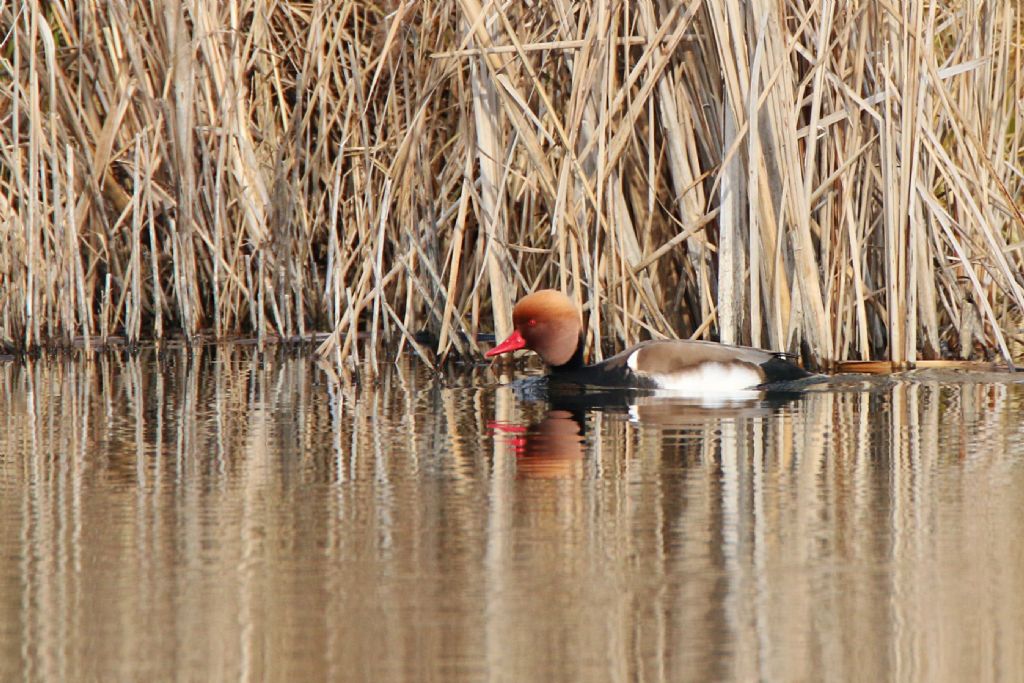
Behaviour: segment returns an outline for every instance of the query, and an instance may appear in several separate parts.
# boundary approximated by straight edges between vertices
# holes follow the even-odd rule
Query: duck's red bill
[[[501,343],[485,353],[485,357],[489,358],[494,356],[524,348],[526,345],[526,341],[517,329],[506,339]]]

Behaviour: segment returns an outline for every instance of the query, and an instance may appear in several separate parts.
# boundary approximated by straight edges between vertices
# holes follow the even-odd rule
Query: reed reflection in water
[[[651,400],[620,409],[570,408],[520,398],[482,368],[438,378],[413,363],[400,364],[375,383],[340,385],[305,357],[235,346],[0,365],[0,680],[166,679],[331,680],[992,680],[1024,676],[1024,603],[1020,591],[1024,521],[1024,386],[1006,381],[920,374],[890,383],[847,382],[777,405],[761,403],[715,407]]]

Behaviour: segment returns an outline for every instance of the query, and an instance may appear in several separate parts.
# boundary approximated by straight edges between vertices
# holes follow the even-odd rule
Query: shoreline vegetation
[[[1021,2],[890,3],[750,0],[608,3],[357,2],[31,0],[0,5],[0,353],[104,342],[207,337],[295,338],[328,332],[318,351],[332,363],[377,365],[398,353],[415,353],[429,362],[479,354],[478,335],[509,333],[513,300],[540,286],[560,287],[584,305],[588,342],[597,358],[645,338],[694,337],[800,352],[809,368],[833,369],[842,361],[885,361],[898,368],[937,358],[1024,362],[1024,26]]]

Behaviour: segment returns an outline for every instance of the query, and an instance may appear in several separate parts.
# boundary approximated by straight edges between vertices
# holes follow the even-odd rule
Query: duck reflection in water
[[[512,386],[518,398],[525,403],[545,402],[549,408],[544,417],[528,425],[497,421],[491,422],[490,427],[495,436],[503,435],[516,453],[518,476],[525,478],[571,478],[583,476],[587,414],[595,411],[626,416],[631,423],[684,428],[703,426],[710,420],[764,417],[775,413],[799,397],[800,393],[762,393],[755,399],[716,400],[668,397],[652,392],[621,390],[603,391],[550,381],[546,378],[530,378],[513,382]]]
[[[576,478],[581,476],[584,451],[584,427],[583,416],[567,410],[552,409],[542,419],[527,426],[495,421],[490,426],[495,435],[504,434],[513,448],[517,459],[517,476],[525,478]]]

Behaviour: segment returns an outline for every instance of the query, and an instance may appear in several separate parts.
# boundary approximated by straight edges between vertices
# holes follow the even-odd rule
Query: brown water
[[[1024,386],[1010,377],[917,375],[891,382],[843,380],[787,402],[710,407],[674,402],[569,411],[538,401],[536,379],[505,387],[484,367],[437,378],[411,362],[395,368],[375,384],[344,385],[308,359],[235,346],[120,357],[0,365],[0,680],[162,680],[571,681],[1020,680],[1024,674]]]

